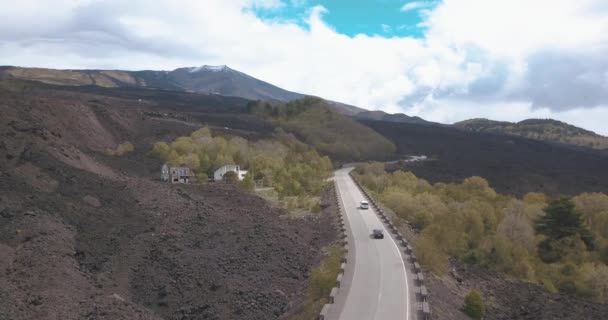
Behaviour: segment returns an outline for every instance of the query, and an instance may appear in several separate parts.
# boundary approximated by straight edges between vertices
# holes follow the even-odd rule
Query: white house
[[[221,181],[224,179],[224,175],[228,172],[232,172],[236,173],[239,180],[243,180],[248,172],[245,170],[241,170],[239,165],[225,165],[215,171],[214,174],[214,180],[217,181]]]

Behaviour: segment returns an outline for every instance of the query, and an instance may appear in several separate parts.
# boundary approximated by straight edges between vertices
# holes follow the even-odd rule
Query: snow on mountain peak
[[[193,73],[203,71],[219,72],[226,71],[229,69],[226,65],[211,66],[209,65],[203,65],[203,66],[191,68],[189,71],[189,72]]]

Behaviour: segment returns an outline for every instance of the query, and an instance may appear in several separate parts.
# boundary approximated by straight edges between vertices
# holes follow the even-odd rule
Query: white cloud
[[[288,2],[276,0],[192,0],[158,1],[152,5],[146,0],[56,1],[50,4],[24,0],[5,7],[0,13],[0,64],[68,68],[165,69],[206,64],[224,64],[290,90],[316,95],[364,107],[396,112],[400,110],[443,121],[483,116],[508,120],[514,117],[542,115],[581,124],[608,134],[608,129],[599,126],[597,118],[606,119],[608,106],[608,6],[604,0],[511,0],[446,0],[441,3],[432,2],[434,7],[424,12],[425,37],[421,39],[359,35],[350,37],[340,34],[325,22],[326,7],[318,6],[309,8],[305,20],[306,28],[292,21],[284,20],[265,21],[257,18],[251,8],[279,10]],[[596,119],[584,121],[584,114],[594,115]]]
[[[425,1],[414,1],[406,3],[401,7],[401,11],[405,12],[409,11],[413,11],[426,8],[430,8],[436,4],[435,2]]]
[[[472,45],[482,49],[493,55],[516,57],[522,57],[541,48],[570,49],[585,47],[592,50],[594,46],[605,42],[608,29],[608,6],[599,6],[605,1],[599,0],[512,0],[508,1],[494,0],[446,0],[430,14],[425,24],[430,27],[428,37],[439,38],[443,43],[461,46]]]
[[[472,117],[479,118],[497,119],[503,121],[516,122],[532,118],[542,119],[551,118],[565,122],[594,131],[599,134],[608,135],[608,130],[605,123],[608,118],[608,106],[604,106],[588,109],[578,108],[562,112],[556,113],[547,108],[532,108],[531,103],[519,102],[510,102],[488,103],[480,104],[457,100],[458,101],[442,100],[428,100],[424,102],[424,106],[420,105],[414,106],[405,110],[409,115],[421,117],[428,120],[449,124],[464,120],[471,119]]]

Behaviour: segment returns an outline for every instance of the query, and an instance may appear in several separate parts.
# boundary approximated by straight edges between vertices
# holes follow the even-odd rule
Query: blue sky
[[[279,8],[254,8],[253,10],[257,16],[265,20],[293,21],[306,28],[305,20],[308,16],[307,12],[314,6],[323,6],[327,11],[323,16],[326,23],[338,32],[352,37],[358,34],[364,34],[370,36],[378,35],[383,37],[404,36],[419,38],[423,36],[424,29],[418,25],[423,21],[424,10],[432,9],[439,1],[425,0],[408,1],[404,0],[294,0],[286,1]]]

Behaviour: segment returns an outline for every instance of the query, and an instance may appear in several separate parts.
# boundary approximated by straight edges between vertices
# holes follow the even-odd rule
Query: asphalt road
[[[415,295],[412,289],[413,280],[409,274],[405,264],[399,247],[381,221],[372,209],[362,210],[358,208],[364,197],[348,173],[352,168],[337,170],[335,176],[338,190],[346,215],[346,222],[350,230],[350,249],[348,266],[349,274],[345,274],[344,284],[341,289],[330,319],[351,320],[416,320],[416,313],[411,311],[415,302]],[[384,229],[385,239],[372,239],[371,234],[374,228]]]

